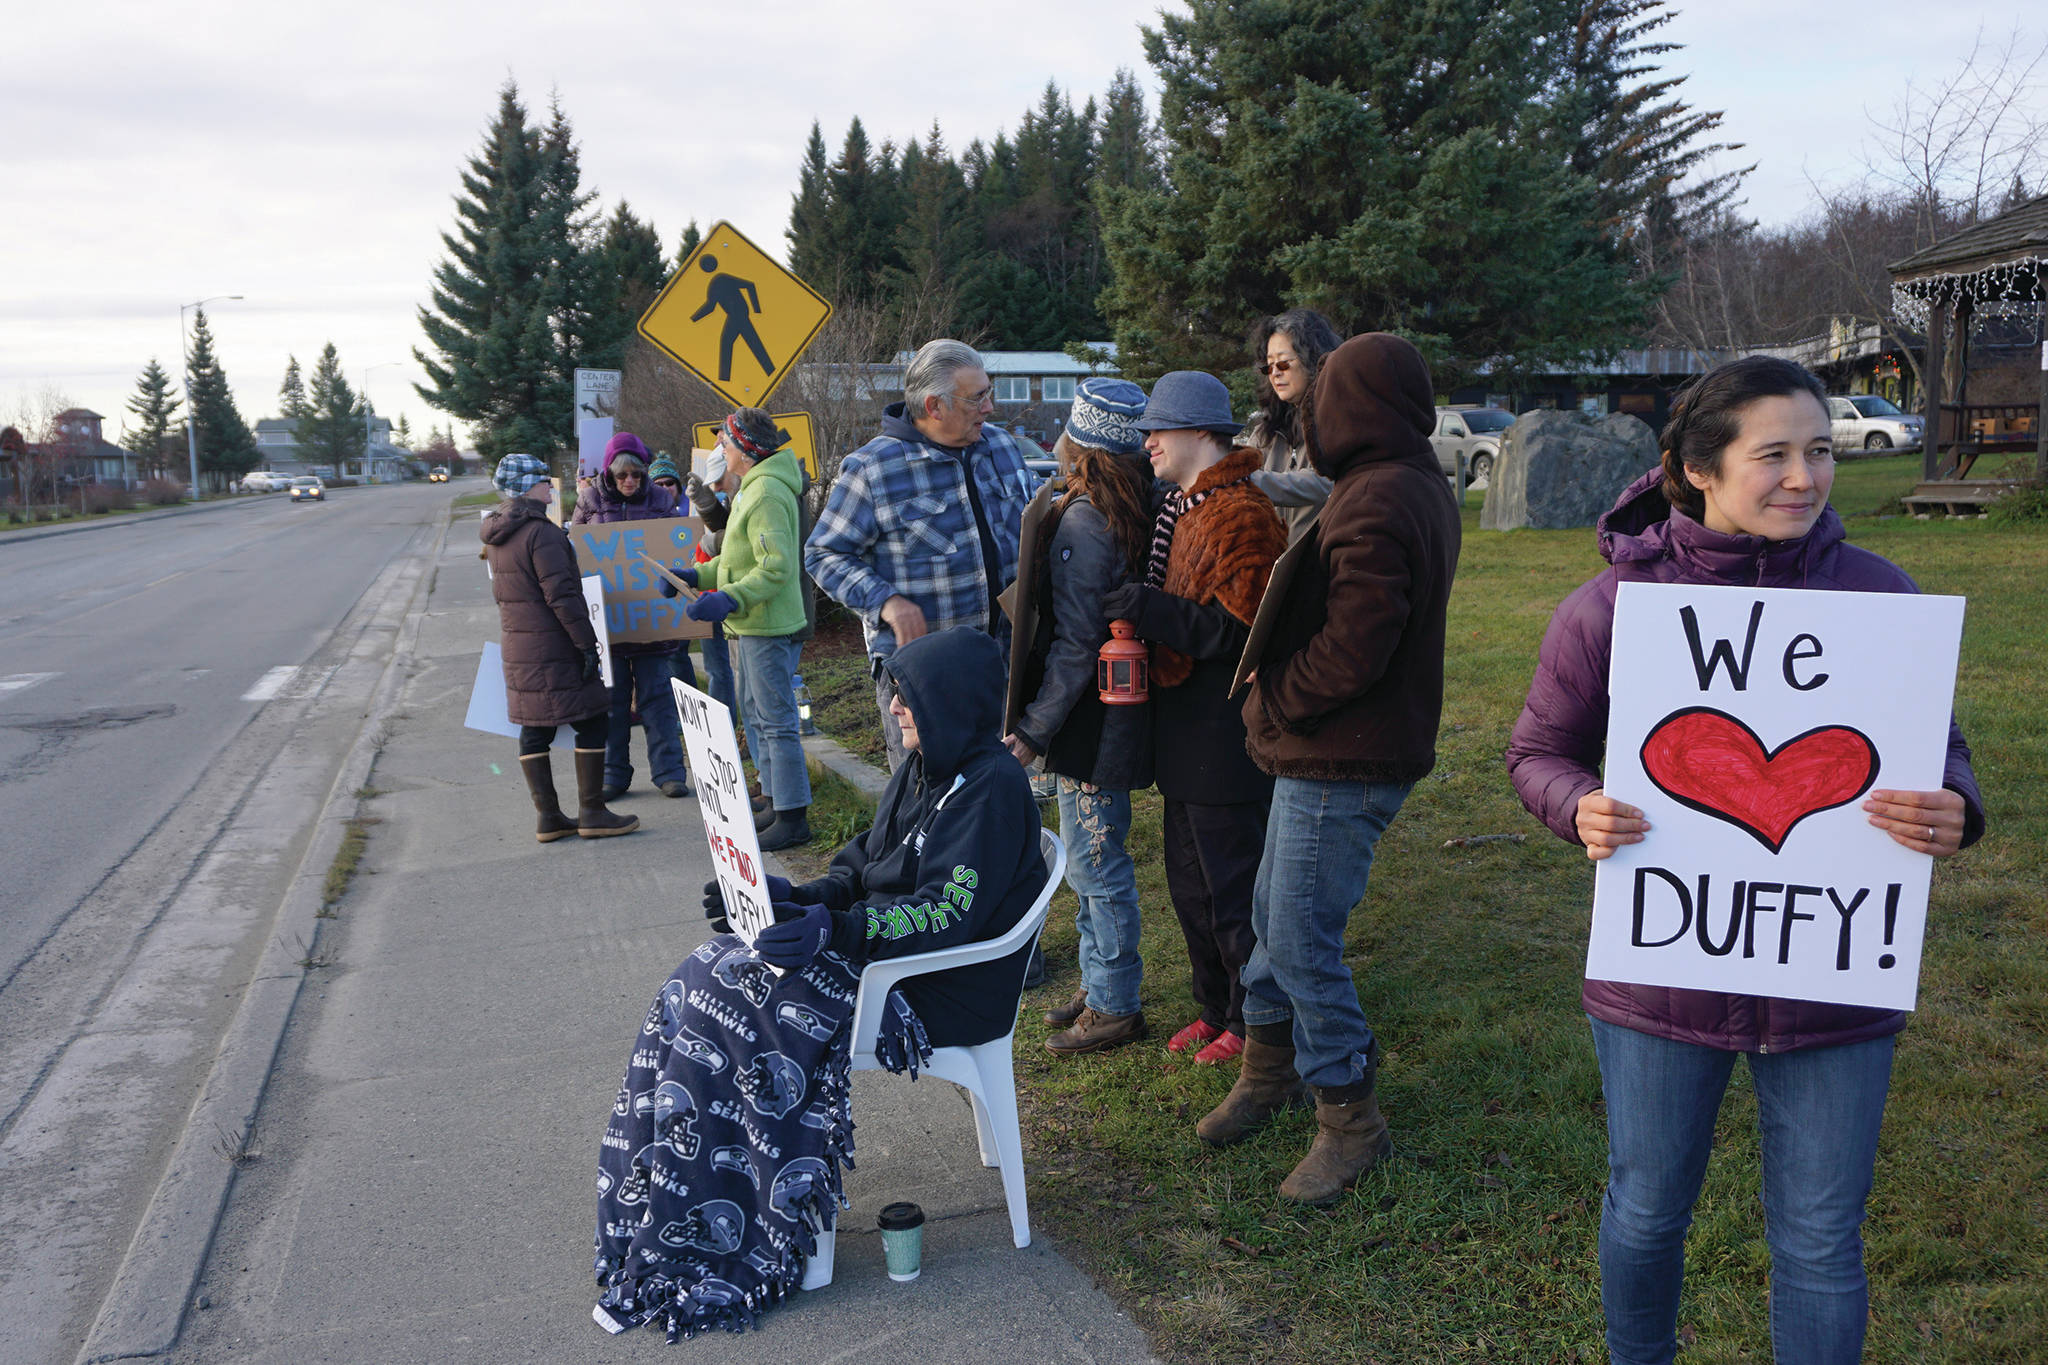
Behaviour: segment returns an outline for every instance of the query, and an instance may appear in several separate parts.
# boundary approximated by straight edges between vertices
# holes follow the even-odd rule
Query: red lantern
[[[1099,700],[1108,705],[1132,705],[1146,702],[1149,697],[1149,652],[1146,646],[1136,641],[1133,624],[1123,619],[1110,622],[1111,637],[1099,651],[1097,672]]]

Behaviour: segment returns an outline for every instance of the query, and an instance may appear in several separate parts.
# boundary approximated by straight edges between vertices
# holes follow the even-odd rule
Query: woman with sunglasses
[[[1299,536],[1328,496],[1332,483],[1312,467],[1303,434],[1301,411],[1324,357],[1339,346],[1341,338],[1327,317],[1310,309],[1295,309],[1261,320],[1249,338],[1257,380],[1258,405],[1239,440],[1263,453],[1263,469],[1253,475],[1253,484],[1273,503],[1287,527],[1290,543]]]

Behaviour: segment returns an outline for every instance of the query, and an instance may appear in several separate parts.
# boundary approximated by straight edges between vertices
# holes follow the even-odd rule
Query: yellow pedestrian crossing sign
[[[820,476],[813,425],[808,412],[770,414],[772,419],[785,439],[787,446],[815,482]],[[698,450],[709,450],[717,441],[723,429],[723,422],[697,423],[693,428],[693,447]]]
[[[666,285],[637,324],[640,335],[735,405],[760,407],[792,369],[834,310],[830,303],[726,222],[717,222]]]

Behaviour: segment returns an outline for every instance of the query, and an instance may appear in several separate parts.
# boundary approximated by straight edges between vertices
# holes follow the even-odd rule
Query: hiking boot
[[[1199,1018],[1174,1034],[1167,1044],[1169,1052],[1179,1053],[1204,1047],[1222,1034],[1222,1030]]]
[[[1085,1006],[1068,1029],[1047,1038],[1046,1049],[1058,1055],[1079,1055],[1094,1052],[1140,1039],[1146,1035],[1146,1025],[1141,1011],[1120,1015],[1105,1014]]]
[[[1245,1041],[1243,1036],[1226,1031],[1196,1053],[1193,1060],[1199,1065],[1216,1065],[1239,1058],[1244,1051]]]
[[[1045,1012],[1043,1017],[1046,1024],[1058,1028],[1065,1028],[1073,1023],[1087,1007],[1086,990],[1078,990],[1070,1000]]]
[[[631,833],[640,826],[637,816],[615,814],[606,808],[607,799],[603,779],[604,750],[577,749],[574,753],[578,786],[579,810],[575,830],[581,838],[602,838]]]
[[[1306,1089],[1295,1069],[1290,1023],[1249,1027],[1240,1073],[1225,1099],[1196,1125],[1197,1136],[1212,1145],[1225,1146],[1244,1140],[1285,1108],[1306,1103]],[[1285,1036],[1285,1044],[1275,1040]]]
[[[763,852],[772,852],[809,842],[813,836],[807,820],[807,806],[777,812],[774,819],[766,829],[760,831],[759,846]]]
[[[1391,1137],[1376,1100],[1374,1073],[1369,1070],[1363,1080],[1344,1087],[1316,1089],[1317,1133],[1310,1150],[1279,1187],[1282,1198],[1310,1206],[1328,1205],[1338,1199],[1357,1179],[1391,1152]]]
[[[521,756],[521,768],[538,815],[536,837],[539,842],[552,842],[577,832],[577,824],[561,812],[552,776],[550,753],[545,752]]]
[[[673,798],[685,798],[693,795],[691,786],[684,780],[671,780],[657,784],[657,788],[664,797]]]
[[[779,814],[770,805],[765,808],[756,808],[753,813],[753,821],[757,834],[764,833],[775,824]]]

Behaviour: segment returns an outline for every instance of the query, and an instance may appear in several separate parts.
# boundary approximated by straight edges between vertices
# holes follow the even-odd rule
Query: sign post
[[[577,368],[574,372],[575,416],[579,475],[593,477],[601,470],[604,453],[614,433],[622,371]]]
[[[682,263],[640,320],[637,331],[651,343],[736,406],[761,406],[787,376],[834,311],[827,300],[723,220],[713,225],[696,250]]]
[[[691,769],[697,779],[697,795],[721,893],[733,932],[748,944],[774,920],[731,714],[726,706],[677,679],[671,683],[681,719],[681,731]]]
[[[815,482],[820,476],[815,434],[810,414],[802,412],[769,414],[785,437],[787,446]],[[708,451],[718,439],[724,425],[719,422],[697,423],[693,428],[693,444],[697,449]]]
[[[1644,811],[1650,832],[1598,863],[1586,975],[1592,979],[1896,1009],[1914,1009],[1932,861],[1869,824],[1860,803],[1871,789],[1934,791],[1942,786],[1964,605],[1961,597],[1626,582],[1619,585],[1612,638],[1604,791]]]

